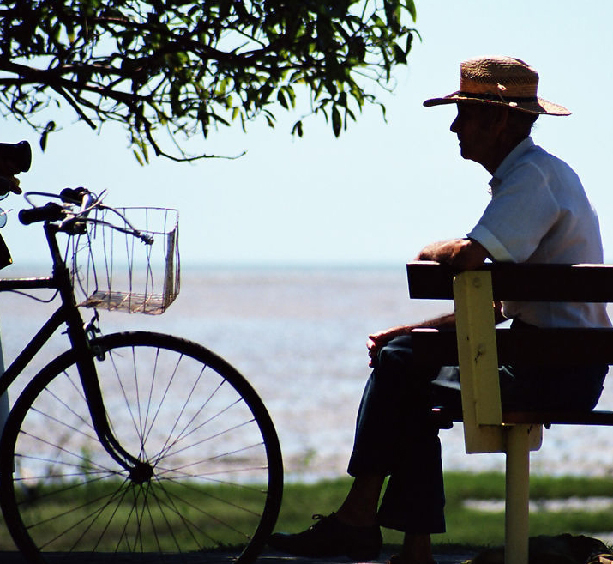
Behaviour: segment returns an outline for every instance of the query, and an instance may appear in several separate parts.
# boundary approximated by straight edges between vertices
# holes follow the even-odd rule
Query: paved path
[[[57,553],[46,558],[48,564],[133,564],[140,561],[128,554],[88,555],[85,559],[82,555]],[[347,564],[351,562],[345,558],[331,559],[314,559],[286,556],[275,553],[265,553],[258,559],[257,564]],[[435,558],[438,564],[462,564],[476,555],[465,551],[446,551],[441,554],[435,554]],[[207,555],[196,555],[188,564],[231,564],[236,555],[218,553]],[[20,553],[0,551],[0,564],[28,564]],[[174,559],[159,560],[155,558],[139,559],[147,564],[173,564]],[[390,554],[383,554],[380,558],[371,564],[385,563]],[[180,559],[182,564],[184,559]]]

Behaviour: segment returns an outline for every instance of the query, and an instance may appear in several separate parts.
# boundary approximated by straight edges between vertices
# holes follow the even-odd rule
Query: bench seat
[[[574,425],[597,426],[613,426],[613,411],[609,410],[595,410],[590,412],[580,411],[576,412],[568,411],[502,411],[502,418],[503,424],[539,424],[549,428],[552,425]],[[454,423],[459,423],[463,421],[462,412],[438,407],[435,407],[432,411],[433,418],[438,423],[441,428],[448,428]]]

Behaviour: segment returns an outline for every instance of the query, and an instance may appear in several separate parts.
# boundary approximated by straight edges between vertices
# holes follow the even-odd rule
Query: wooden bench
[[[493,300],[529,301],[613,302],[613,266],[593,265],[535,265],[500,263],[485,265],[477,271],[460,272],[436,263],[422,261],[407,264],[410,295],[413,299],[453,299],[456,318],[456,331],[438,331],[431,329],[420,329],[413,332],[414,353],[419,361],[435,360],[446,365],[460,365],[462,413],[433,412],[443,428],[453,421],[463,421],[467,452],[505,452],[506,459],[505,564],[528,564],[529,510],[529,465],[530,451],[541,447],[543,426],[554,424],[585,425],[613,425],[613,411],[573,412],[502,412],[497,367],[519,361],[537,364],[569,364],[586,362],[613,364],[613,329],[540,329],[523,331],[495,327]]]

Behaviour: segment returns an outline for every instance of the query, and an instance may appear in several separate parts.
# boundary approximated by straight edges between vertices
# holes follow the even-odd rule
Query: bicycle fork
[[[97,356],[101,361],[104,354],[97,350],[84,326],[80,313],[75,307],[67,320],[68,328],[68,335],[73,348],[77,353],[76,363],[94,428],[101,443],[108,454],[123,468],[129,472],[130,479],[135,483],[144,483],[149,481],[153,475],[153,467],[127,452],[121,445],[113,433],[109,422],[102,392],[99,383],[99,379],[94,360]]]

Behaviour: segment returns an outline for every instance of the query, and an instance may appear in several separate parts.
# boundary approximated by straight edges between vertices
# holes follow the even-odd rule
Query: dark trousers
[[[459,372],[458,367],[443,367],[439,365],[418,365],[413,359],[412,340],[409,335],[395,338],[380,350],[370,377],[366,385],[358,413],[354,445],[348,469],[350,476],[371,475],[390,476],[379,509],[379,524],[385,527],[411,533],[439,533],[445,531],[444,508],[445,499],[442,474],[441,447],[437,428],[430,423],[430,413],[432,406],[460,407]],[[594,408],[601,393],[608,365],[575,367],[501,367],[499,371],[503,409],[542,410],[559,409],[590,410]]]

